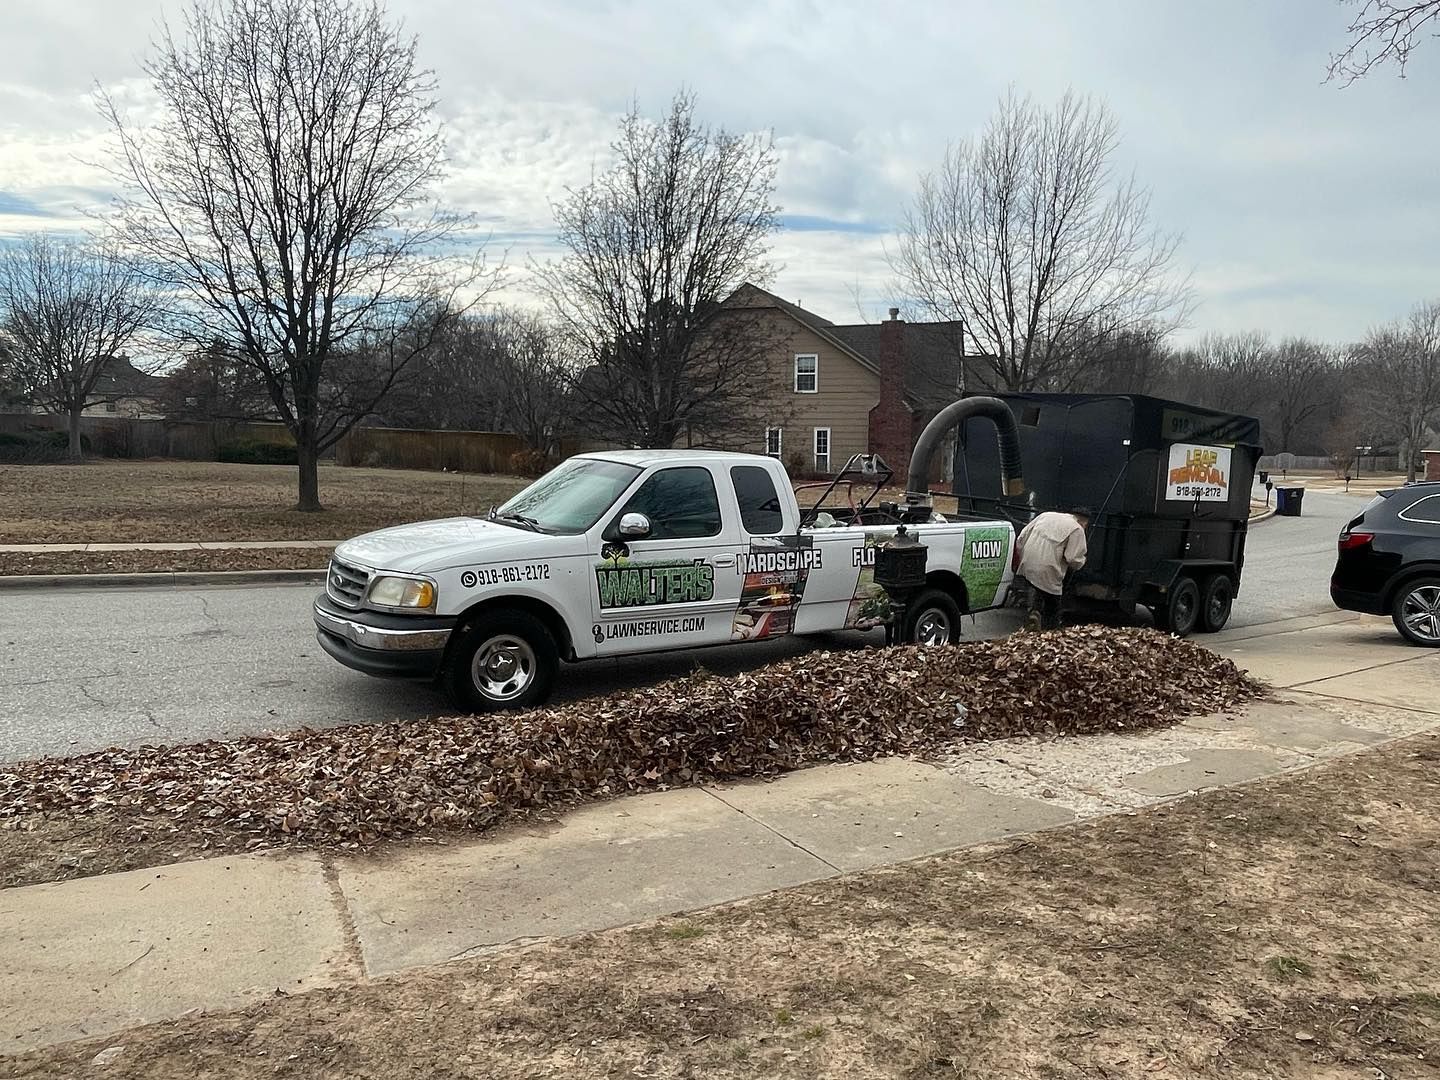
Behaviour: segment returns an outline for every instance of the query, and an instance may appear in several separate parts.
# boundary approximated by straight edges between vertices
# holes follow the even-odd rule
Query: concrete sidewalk
[[[1144,734],[974,744],[935,764],[895,759],[864,765],[815,768],[776,780],[619,799],[573,812],[557,824],[519,829],[461,845],[400,847],[371,858],[302,854],[219,858],[71,882],[0,890],[0,1052],[11,1052],[205,1009],[233,1007],[277,992],[341,983],[555,937],[647,920],[835,875],[1149,805],[1201,788],[1240,783],[1440,726],[1440,656],[1404,645],[1388,622],[1337,613],[1219,635],[1206,642],[1283,690],[1236,719],[1215,716]]]

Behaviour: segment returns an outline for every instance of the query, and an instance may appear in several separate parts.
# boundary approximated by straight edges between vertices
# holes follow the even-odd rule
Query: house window
[[[830,472],[830,427],[816,427],[814,431],[814,446],[815,466],[816,472],[825,473]]]
[[[767,427],[765,434],[765,454],[780,459],[782,452],[782,429],[778,427]]]
[[[107,402],[104,406],[104,411],[107,413],[116,413],[118,410],[118,405],[114,402]]]
[[[815,393],[818,389],[818,357],[813,354],[796,354],[794,364],[794,388],[797,393]]]

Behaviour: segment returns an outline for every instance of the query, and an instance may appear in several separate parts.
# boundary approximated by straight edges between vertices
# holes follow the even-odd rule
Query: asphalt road
[[[183,741],[299,727],[422,717],[446,710],[445,700],[427,685],[373,679],[345,670],[322,653],[314,639],[308,608],[314,587],[272,587],[0,592],[0,761],[77,752],[114,745]],[[1364,506],[1365,497],[1307,492],[1303,518],[1272,518],[1253,527],[1248,546],[1248,561],[1231,625],[1241,626],[1330,610],[1327,588],[1338,528]],[[814,649],[815,640],[782,641],[580,665],[562,672],[562,697],[582,696],[684,673],[699,665],[724,673]],[[968,636],[992,636],[1010,631],[1017,621],[1012,612],[985,615],[964,626]],[[852,647],[879,640],[878,635],[839,634],[826,638],[826,645]]]

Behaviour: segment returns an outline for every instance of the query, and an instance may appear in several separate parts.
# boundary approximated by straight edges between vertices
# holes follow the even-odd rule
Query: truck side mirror
[[[631,512],[623,514],[619,521],[618,532],[621,537],[627,539],[645,539],[651,534],[652,526],[649,518],[645,514]]]

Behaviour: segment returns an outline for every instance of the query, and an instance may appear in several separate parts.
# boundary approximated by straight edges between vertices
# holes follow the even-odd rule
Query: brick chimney
[[[1423,451],[1425,462],[1425,470],[1424,479],[1434,481],[1440,481],[1440,448]]]
[[[895,481],[901,483],[907,479],[909,459],[913,446],[912,414],[905,403],[908,362],[904,336],[905,322],[899,318],[899,309],[891,307],[888,319],[880,324],[878,362],[880,378],[880,394],[878,404],[871,409],[869,416],[869,450],[878,453],[896,473]]]

